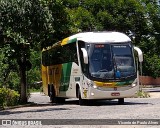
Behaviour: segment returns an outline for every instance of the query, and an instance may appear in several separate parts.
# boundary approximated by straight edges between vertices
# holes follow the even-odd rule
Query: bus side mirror
[[[85,48],[81,48],[81,50],[83,54],[84,63],[87,64],[88,64],[88,54]]]
[[[138,54],[139,62],[143,62],[143,54],[140,48],[136,47],[134,47],[134,50],[136,50]]]

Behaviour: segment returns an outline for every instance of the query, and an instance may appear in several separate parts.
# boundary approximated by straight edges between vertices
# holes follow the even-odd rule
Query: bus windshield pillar
[[[83,55],[85,65],[86,64],[88,64],[88,56],[87,52],[85,48],[81,48]]]

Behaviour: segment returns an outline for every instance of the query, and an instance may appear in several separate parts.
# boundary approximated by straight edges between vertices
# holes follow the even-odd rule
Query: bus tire
[[[78,92],[79,104],[80,105],[85,105],[85,100],[81,98],[81,94],[80,89],[79,87]]]
[[[55,97],[55,103],[65,103],[65,98],[61,97]]]
[[[50,85],[50,95],[49,93],[51,103],[54,103],[55,101],[55,93],[54,86],[52,85]]]
[[[124,98],[119,98],[118,100],[118,104],[122,105],[123,103],[124,105]]]
[[[50,98],[50,85],[48,83],[48,95]]]

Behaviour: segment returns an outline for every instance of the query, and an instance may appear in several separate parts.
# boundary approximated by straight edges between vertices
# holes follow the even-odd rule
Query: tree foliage
[[[31,49],[38,50],[51,44],[53,40],[54,41],[57,41],[63,34],[67,35],[68,31],[63,31],[67,29],[67,25],[65,25],[67,20],[65,18],[66,15],[60,0],[6,0],[0,0],[0,34],[1,42],[0,47],[3,48],[9,47],[9,49],[5,51],[4,52],[4,60],[10,60],[7,62],[11,68],[15,66],[11,66],[9,62],[15,61],[14,65],[18,67],[18,71],[21,79],[20,78],[21,84],[21,95],[26,92],[26,81],[26,77],[25,70],[26,72],[27,63],[30,58]]]
[[[125,33],[130,36],[130,35],[134,35],[135,39],[133,40],[133,44],[139,46],[142,50],[144,54],[143,72],[144,75],[150,75],[154,77],[159,77],[160,75],[159,69],[160,71],[160,69],[158,65],[160,61],[160,56],[159,58],[160,52],[160,45],[159,39],[160,41],[160,9],[157,4],[155,0],[95,0],[72,0],[74,1],[68,0],[64,0],[64,3],[67,9],[69,10],[68,13],[71,23],[71,31],[74,33],[81,31],[120,31]],[[157,56],[155,57],[154,58],[154,63],[152,60],[152,56]],[[149,66],[153,66],[149,68],[148,69]]]

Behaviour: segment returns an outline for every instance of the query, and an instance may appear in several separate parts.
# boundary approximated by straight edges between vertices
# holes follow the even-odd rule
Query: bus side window
[[[76,47],[76,43],[70,43],[72,44],[68,44],[64,46],[61,52],[62,52],[62,55],[61,55],[63,59],[64,62],[74,62],[78,64],[77,54]]]
[[[42,63],[45,67],[46,66],[48,65],[48,51],[43,51],[42,54]]]
[[[77,51],[75,51],[76,53],[74,55],[74,62],[78,65],[79,65],[78,62]]]
[[[83,73],[85,74],[89,74],[87,72],[87,64],[84,64],[84,60],[83,62],[84,58],[83,60],[83,54],[81,50],[81,48],[85,48],[85,42],[81,41],[78,42],[79,51],[80,61]]]
[[[65,63],[74,62],[78,64],[78,61],[76,47],[76,43],[71,43],[63,46],[59,46],[51,49],[47,51],[44,51],[42,54],[42,64],[45,65],[49,65],[47,66],[52,65],[62,64]]]
[[[71,58],[71,60],[77,64],[78,66],[78,61],[77,52],[76,43],[72,43],[74,44],[70,45],[70,50],[71,54],[70,52]]]

